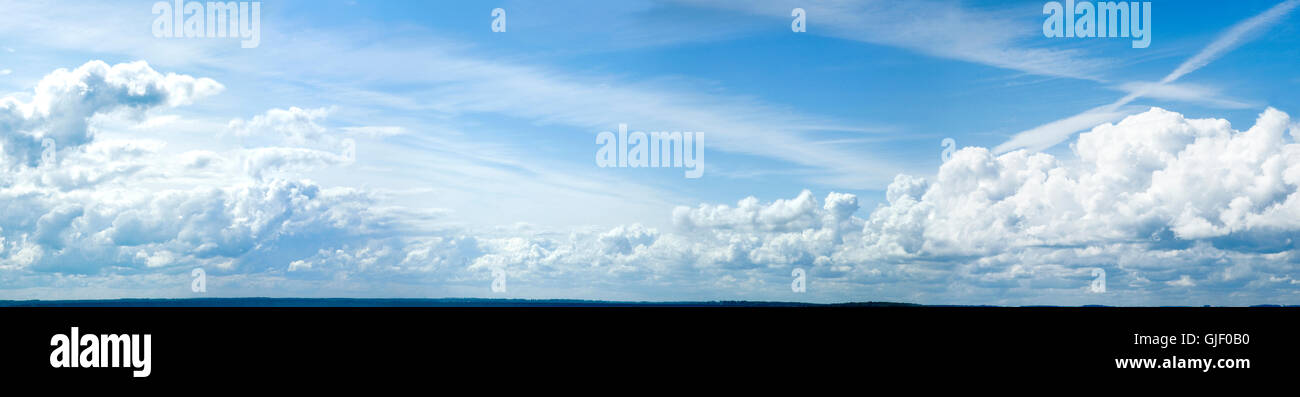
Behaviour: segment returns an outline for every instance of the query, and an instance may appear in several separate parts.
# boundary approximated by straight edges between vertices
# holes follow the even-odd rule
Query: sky
[[[1300,1],[1152,1],[1149,46],[1135,49],[1134,38],[1045,37],[1045,1],[622,0],[618,1],[262,1],[254,48],[233,37],[157,37],[155,1],[0,1],[0,299],[74,299],[222,297],[448,297],[646,300],[892,301],[931,304],[1046,305],[1239,305],[1300,303],[1300,129],[1289,115],[1300,112]],[[684,168],[600,167],[597,138],[624,125],[629,132],[696,132],[703,156],[700,178],[686,178]]]

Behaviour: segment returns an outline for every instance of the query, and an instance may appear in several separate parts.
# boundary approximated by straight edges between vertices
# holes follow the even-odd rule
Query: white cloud
[[[1189,276],[1185,275],[1181,275],[1179,279],[1167,282],[1167,284],[1172,286],[1179,287],[1193,287],[1197,285]]]
[[[52,139],[59,153],[89,143],[93,138],[93,131],[88,127],[91,117],[122,111],[132,114],[141,114],[153,108],[187,105],[196,99],[215,94],[223,90],[223,86],[213,80],[169,73],[164,75],[155,71],[145,62],[124,63],[110,66],[102,61],[91,61],[73,70],[59,69],[44,77],[37,85],[31,101],[25,102],[13,97],[0,98],[0,142],[4,147],[5,162],[11,166],[16,164],[35,165],[40,158],[43,139]]]
[[[1069,245],[1084,242],[1141,239],[1167,231],[1180,239],[1191,240],[1225,236],[1239,232],[1271,230],[1284,233],[1295,228],[1277,217],[1293,210],[1287,202],[1300,182],[1300,162],[1300,146],[1285,141],[1284,134],[1290,118],[1273,108],[1262,114],[1255,127],[1243,132],[1233,131],[1225,120],[1187,120],[1177,113],[1154,109],[1115,124],[1103,124],[1080,136],[1073,146],[1079,161],[1065,162],[1049,155],[1015,151],[997,157],[981,148],[963,149],[941,168],[937,181],[920,202],[934,204],[932,225],[936,228],[926,232],[953,247],[976,241],[995,242],[1000,246],[1033,245]],[[962,233],[990,234],[987,238],[962,238]]]
[[[956,153],[921,197],[902,195],[872,214],[863,240],[867,248],[853,256],[860,259],[991,256],[1028,252],[1037,256],[1066,254],[1078,261],[1080,254],[1099,247],[1098,263],[1114,262],[1115,256],[1104,248],[1130,250],[1154,258],[1118,268],[1135,274],[1179,269],[1165,263],[1162,253],[1172,253],[1191,261],[1205,260],[1225,265],[1203,270],[1198,279],[1179,280],[1170,286],[1217,279],[1222,283],[1243,277],[1257,279],[1265,276],[1226,264],[1283,259],[1275,268],[1286,275],[1297,270],[1295,263],[1296,236],[1300,235],[1300,198],[1300,145],[1285,140],[1289,117],[1272,108],[1262,114],[1253,129],[1234,132],[1223,119],[1188,120],[1176,113],[1155,109],[1114,124],[1103,124],[1081,135],[1073,147],[1078,160],[1060,160],[1046,154],[1017,151],[997,156],[981,148],[967,148]],[[1244,256],[1233,261],[1221,261],[1227,255]],[[894,185],[915,183],[902,179]]]
[[[673,214],[675,225],[688,229],[701,228],[769,231],[776,230],[793,230],[804,229],[820,221],[812,217],[817,201],[810,191],[805,190],[797,197],[791,200],[778,200],[768,205],[761,205],[757,198],[751,197],[741,200],[735,209],[725,205],[703,205],[699,208],[677,207]]]

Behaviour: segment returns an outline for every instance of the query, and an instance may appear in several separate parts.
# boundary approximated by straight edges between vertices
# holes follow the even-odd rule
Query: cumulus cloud
[[[74,70],[58,69],[41,80],[29,102],[11,97],[0,102],[0,128],[9,170],[0,179],[0,268],[27,274],[88,274],[109,275],[180,266],[205,266],[234,271],[282,255],[303,255],[329,247],[360,243],[389,228],[394,217],[375,207],[371,194],[348,188],[329,188],[295,177],[294,171],[318,166],[351,163],[351,152],[340,154],[299,147],[257,147],[223,153],[206,150],[192,150],[173,155],[166,152],[167,142],[148,139],[97,139],[90,119],[120,111],[134,117],[156,109],[180,106],[221,91],[223,86],[210,79],[158,72],[141,62],[112,65],[94,60]],[[50,157],[39,142],[53,139],[58,150]],[[249,178],[228,178],[233,167],[243,166]],[[148,125],[148,120],[176,118],[166,115],[152,118],[126,117]]]
[[[188,105],[197,99],[218,93],[225,88],[214,80],[170,73],[163,74],[156,71],[143,61],[110,65],[100,61],[91,61],[73,70],[59,69],[44,77],[37,85],[31,100],[26,102],[14,97],[0,98],[0,135],[6,164],[35,166],[41,158],[44,139],[52,140],[55,151],[66,151],[86,144],[93,140],[93,132],[89,127],[90,119],[97,115],[123,111],[140,114],[154,108]]]
[[[1059,159],[1047,154],[1016,151],[998,156],[983,148],[963,148],[942,166],[933,183],[902,175],[890,186],[889,203],[873,212],[863,233],[863,246],[840,258],[850,261],[962,258],[973,263],[1014,255],[1018,266],[1073,263],[1113,268],[1136,281],[1158,276],[1169,285],[1186,286],[1290,276],[1295,270],[1296,237],[1300,228],[1300,193],[1300,146],[1285,137],[1290,121],[1286,114],[1271,108],[1261,114],[1252,129],[1235,131],[1225,119],[1187,119],[1177,113],[1155,108],[1113,124],[1103,124],[1080,136],[1072,146],[1076,158]],[[1277,260],[1273,273],[1252,271],[1245,263]],[[1212,265],[1208,267],[1179,263],[1171,258]]]
[[[821,202],[807,190],[792,198],[764,203],[750,196],[733,206],[708,204],[677,208],[671,213],[676,231],[662,232],[633,225],[598,234],[557,239],[512,238],[486,241],[487,253],[475,266],[582,272],[609,271],[622,267],[656,280],[685,272],[703,276],[703,280],[754,279],[774,290],[791,267],[804,267],[826,284],[840,283],[848,291],[882,283],[917,291],[941,285],[922,299],[992,302],[1014,302],[1017,295],[1029,302],[1088,302],[1103,298],[1085,293],[1094,267],[1108,271],[1113,296],[1124,296],[1130,305],[1170,298],[1167,288],[1192,288],[1204,299],[1223,299],[1224,295],[1293,300],[1294,294],[1277,295],[1276,288],[1293,289],[1290,284],[1269,280],[1293,280],[1297,271],[1297,235],[1300,231],[1300,146],[1286,138],[1291,122],[1285,113],[1268,108],[1250,129],[1238,131],[1219,119],[1188,119],[1171,111],[1155,108],[1117,123],[1098,126],[1078,137],[1072,159],[1018,150],[1001,156],[979,147],[960,149],[932,180],[900,174],[885,192],[887,201],[860,219],[855,195],[831,192]]]
[[[936,182],[915,205],[934,205],[930,211],[934,228],[926,232],[934,250],[941,244],[972,250],[971,241],[997,241],[995,248],[1030,245],[1060,245],[1145,238],[1171,233],[1176,239],[1193,240],[1251,232],[1289,233],[1297,225],[1287,219],[1299,214],[1293,204],[1300,171],[1299,147],[1285,139],[1289,116],[1272,108],[1264,112],[1251,130],[1236,131],[1223,119],[1188,120],[1179,114],[1156,108],[1114,124],[1101,125],[1084,134],[1072,145],[1077,159],[1060,160],[1049,155],[1019,151],[997,156],[981,148],[964,148],[940,169]],[[991,239],[963,238],[964,233],[987,233]]]

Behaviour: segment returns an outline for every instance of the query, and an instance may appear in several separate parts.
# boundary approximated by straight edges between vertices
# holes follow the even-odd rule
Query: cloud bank
[[[493,270],[506,272],[513,297],[675,300],[679,299],[868,300],[979,304],[1229,304],[1296,303],[1300,298],[1296,235],[1300,230],[1300,151],[1295,124],[1281,110],[1266,109],[1251,128],[1240,131],[1220,119],[1190,119],[1158,107],[1078,135],[1068,159],[1020,150],[998,155],[983,147],[960,150],[932,176],[898,175],[887,188],[885,204],[863,209],[854,194],[801,192],[791,198],[766,202],[750,196],[733,204],[682,205],[664,213],[672,226],[662,230],[635,224],[604,228],[547,229],[529,225],[429,227],[440,215],[438,208],[399,206],[362,187],[322,185],[303,176],[307,171],[355,165],[344,144],[352,130],[330,128],[327,109],[278,109],[231,122],[222,133],[251,142],[235,150],[172,150],[162,140],[97,138],[95,119],[105,117],[145,123],[140,114],[191,104],[222,89],[214,80],[156,72],[143,62],[112,65],[96,62],[47,75],[30,98],[3,98],[1,133],[8,172],[0,180],[0,296],[7,298],[189,296],[189,269],[205,267],[213,294],[283,296],[488,296]],[[39,141],[48,136],[59,142],[56,165],[44,164]],[[808,294],[793,294],[789,288],[793,268],[807,269]],[[1109,285],[1105,294],[1089,293],[1093,268],[1105,270]]]

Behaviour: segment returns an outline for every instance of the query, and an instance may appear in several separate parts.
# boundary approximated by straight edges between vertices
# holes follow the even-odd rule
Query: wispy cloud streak
[[[1113,122],[1125,116],[1135,113],[1136,109],[1124,110],[1125,106],[1140,98],[1154,93],[1167,91],[1168,86],[1184,76],[1203,67],[1244,43],[1248,39],[1280,21],[1300,4],[1300,0],[1288,0],[1274,6],[1268,10],[1235,25],[1223,33],[1206,47],[1155,84],[1142,84],[1125,96],[1110,104],[1090,109],[1080,114],[1046,124],[1018,133],[1011,139],[995,148],[995,152],[1002,153],[1021,148],[1037,151],[1045,149],[1067,140],[1070,136],[1091,126],[1104,122]]]

